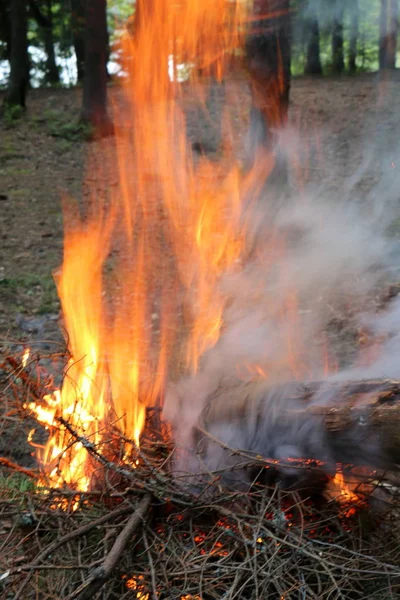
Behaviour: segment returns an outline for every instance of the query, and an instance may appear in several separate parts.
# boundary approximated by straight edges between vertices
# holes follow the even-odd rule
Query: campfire
[[[20,408],[38,424],[28,434],[40,465],[39,475],[20,468],[35,481],[21,512],[28,534],[21,555],[0,578],[21,599],[33,583],[42,597],[89,598],[103,588],[107,598],[171,598],[205,600],[216,598],[355,598],[384,588],[394,598],[399,581],[395,523],[398,486],[394,467],[399,447],[395,425],[400,383],[389,373],[385,380],[376,369],[376,348],[384,347],[389,338],[379,324],[379,309],[389,309],[383,297],[374,306],[374,320],[362,329],[357,316],[368,314],[367,297],[374,287],[361,260],[349,266],[346,247],[326,269],[317,253],[335,242],[328,226],[322,235],[318,225],[326,216],[310,207],[295,207],[267,186],[275,156],[263,152],[248,170],[226,143],[216,157],[194,156],[187,139],[181,96],[190,85],[191,94],[202,89],[194,68],[189,85],[178,83],[179,64],[196,65],[201,74],[220,81],[231,56],[242,45],[246,19],[246,3],[221,0],[171,3],[142,3],[133,28],[129,27],[121,40],[125,75],[113,102],[115,137],[97,142],[88,163],[89,202],[82,214],[74,200],[64,199],[65,228],[63,265],[56,278],[68,351],[62,384],[38,377],[40,357],[32,347],[4,365],[26,392]],[[344,307],[356,350],[344,367],[332,333],[333,311]],[[41,579],[46,567],[62,573],[54,585]],[[341,229],[341,216],[334,213],[332,228]],[[38,433],[39,424],[47,430],[46,442]],[[357,236],[349,227],[349,238],[357,246]],[[370,541],[366,532],[374,529],[375,539]]]

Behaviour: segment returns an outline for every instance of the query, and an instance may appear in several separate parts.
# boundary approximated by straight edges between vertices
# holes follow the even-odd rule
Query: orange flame
[[[360,486],[360,480],[357,478],[349,478],[345,480],[343,473],[340,467],[338,467],[335,475],[329,484],[327,492],[328,496],[335,500],[341,504],[349,504],[353,503],[359,505],[362,501],[362,499],[354,490]],[[346,512],[346,516],[352,516],[356,511],[356,507],[352,507]]]
[[[30,355],[30,349],[28,346],[24,351],[21,361],[22,367],[25,368],[28,362]]]
[[[95,445],[102,443],[104,429],[112,423],[137,444],[144,426],[146,406],[159,402],[168,369],[176,362],[178,345],[185,350],[178,358],[189,371],[196,372],[202,353],[218,341],[225,299],[217,286],[221,273],[235,264],[244,246],[239,225],[239,171],[236,167],[226,175],[203,159],[196,168],[186,140],[184,119],[178,105],[180,89],[176,76],[177,64],[192,64],[217,78],[221,78],[227,53],[238,45],[245,3],[222,0],[180,1],[157,0],[153,2],[138,2],[134,30],[127,30],[121,41],[125,78],[113,101],[115,138],[98,143],[88,178],[91,193],[86,218],[78,218],[79,208],[69,201],[65,202],[64,262],[57,283],[71,353],[62,388],[29,406],[38,420],[50,430],[50,438],[40,457],[46,470],[42,483],[54,486],[69,485],[84,491],[90,488],[93,471],[83,439]],[[177,338],[179,308],[183,312],[187,334]],[[171,78],[171,63],[175,76]]]

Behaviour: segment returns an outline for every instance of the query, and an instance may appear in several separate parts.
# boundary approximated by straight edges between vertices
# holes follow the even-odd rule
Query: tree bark
[[[335,74],[339,74],[343,73],[344,69],[343,37],[343,23],[344,7],[343,0],[335,0],[332,28],[332,69]]]
[[[359,13],[359,4],[358,0],[352,0],[352,1],[349,7],[350,13],[350,22],[349,45],[349,52],[348,59],[349,71],[354,74],[356,70],[357,49],[358,35]]]
[[[11,48],[10,65],[11,69],[8,88],[5,100],[5,103],[10,106],[19,106],[25,109],[26,94],[29,82],[28,55],[27,24],[27,0],[12,0],[11,5]]]
[[[90,124],[96,129],[97,133],[108,133],[110,129],[110,122],[107,111],[107,72],[106,68],[108,39],[106,16],[106,0],[86,0],[85,5],[85,53],[83,91],[83,102],[81,116],[82,121]]]
[[[83,81],[84,73],[85,42],[84,38],[85,24],[85,17],[84,0],[71,0],[71,27],[73,39],[73,44],[76,58],[77,68],[77,80],[79,84]]]
[[[307,51],[305,71],[305,75],[322,75],[322,68],[320,58],[320,41],[319,24],[317,18],[311,18],[306,22],[307,34]]]
[[[254,0],[254,18],[246,44],[248,73],[249,71],[252,100],[250,135],[250,144],[255,152],[263,147],[269,150],[273,148],[276,141],[276,133],[286,125],[288,116],[290,84],[291,46],[289,0]],[[255,158],[253,154],[251,161]]]
[[[380,27],[379,60],[380,69],[395,69],[396,63],[397,38],[398,24],[398,0],[381,0]]]

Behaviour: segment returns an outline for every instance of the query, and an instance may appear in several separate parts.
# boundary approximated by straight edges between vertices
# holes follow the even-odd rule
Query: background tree
[[[306,54],[306,63],[304,72],[308,75],[322,75],[322,67],[320,57],[320,35],[317,6],[315,2],[310,5],[310,6],[306,12],[304,30],[305,28]]]
[[[291,37],[289,0],[254,0],[254,19],[248,37],[246,46],[247,62],[251,88],[252,104],[250,123],[250,135],[252,148],[259,145],[269,148],[273,146],[275,141],[275,133],[286,125],[288,115],[290,84],[291,46]]]
[[[349,33],[349,46],[348,61],[349,71],[353,74],[356,70],[357,49],[358,37],[359,10],[359,4],[358,0],[353,0],[349,5],[350,22]]]
[[[343,0],[335,0],[333,9],[332,30],[332,69],[334,73],[339,74],[343,73],[344,69],[344,51],[343,28],[344,6]]]
[[[107,133],[111,127],[107,111],[107,74],[108,40],[106,9],[106,0],[85,0],[85,31],[83,97],[81,120],[92,125],[99,132]]]
[[[26,0],[12,0],[10,13],[11,21],[11,39],[10,62],[10,74],[8,87],[5,99],[6,106],[17,106],[25,108],[25,104],[26,94],[29,82],[28,59],[28,54],[27,49],[28,45],[27,34],[27,4]]]
[[[77,67],[77,81],[82,83],[84,75],[85,47],[85,13],[84,0],[70,0],[71,12],[71,27],[74,50],[75,51]]]
[[[379,58],[379,65],[380,69],[394,69],[396,64],[397,33],[398,29],[398,0],[381,0],[380,27]]]
[[[0,0],[0,40],[3,44],[2,47],[2,51],[0,54],[0,59],[10,60],[11,50],[11,31],[10,0]]]
[[[29,7],[32,15],[39,26],[42,33],[46,57],[46,65],[45,80],[49,83],[59,83],[60,79],[59,71],[56,62],[55,52],[54,48],[53,29],[52,4],[52,0],[44,0],[39,4],[38,0],[29,0]]]

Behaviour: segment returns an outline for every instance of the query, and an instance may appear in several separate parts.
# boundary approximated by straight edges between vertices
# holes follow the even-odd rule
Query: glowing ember
[[[144,592],[144,588],[143,583],[144,577],[140,575],[140,576],[128,578],[125,582],[125,584],[128,589],[134,592],[137,592],[135,596],[137,600],[149,600],[150,596],[148,593]]]

